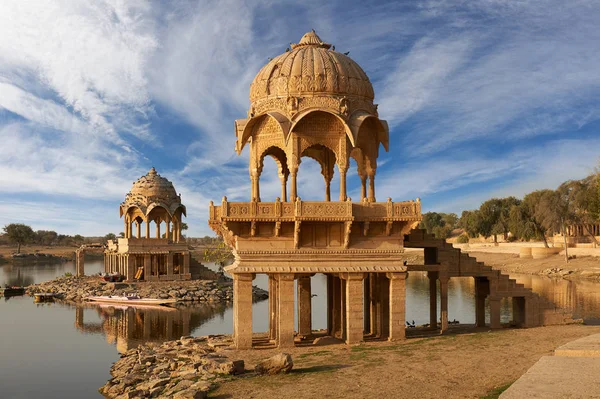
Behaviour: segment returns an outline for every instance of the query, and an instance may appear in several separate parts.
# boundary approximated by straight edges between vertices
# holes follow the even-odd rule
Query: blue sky
[[[37,229],[53,229],[65,234],[100,235],[123,230],[118,207],[133,182],[153,166],[174,183],[188,210],[189,236],[211,234],[206,222],[208,202],[227,195],[231,201],[249,199],[248,152],[236,156],[233,120],[246,116],[249,85],[261,66],[311,29],[361,65],[373,83],[380,114],[390,124],[390,152],[381,151],[376,190],[378,199],[407,200],[422,197],[424,210],[458,212],[473,208],[491,196],[521,195],[538,188],[554,188],[564,180],[581,178],[592,172],[600,157],[600,1],[508,0],[354,2],[350,1],[107,1],[80,2],[3,0],[0,12],[0,225],[22,221]],[[299,173],[299,195],[304,199],[322,199],[322,180],[316,163],[304,158]],[[261,180],[262,200],[274,200],[280,189],[274,163],[268,159]],[[355,174],[349,174],[350,197],[358,198],[360,184]]]

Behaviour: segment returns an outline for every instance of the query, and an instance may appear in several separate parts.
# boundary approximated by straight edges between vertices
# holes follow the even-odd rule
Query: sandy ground
[[[209,397],[218,398],[387,398],[479,398],[495,388],[514,382],[542,356],[550,354],[557,347],[578,338],[600,332],[600,326],[567,325],[526,329],[515,329],[495,331],[482,330],[478,332],[456,331],[448,335],[423,338],[410,338],[400,343],[370,342],[359,346],[349,347],[342,344],[314,347],[298,347],[288,351],[294,359],[294,370],[288,375],[256,377],[251,373],[222,385]],[[245,360],[247,369],[251,369],[255,363],[276,353],[275,349],[256,349],[251,351],[238,351],[234,355]]]
[[[41,253],[48,254],[70,258],[74,256],[75,250],[79,247],[73,246],[55,246],[33,245],[21,246],[21,253],[32,254],[37,252]],[[9,246],[5,245],[0,245],[0,254],[6,258],[10,258],[12,254],[17,252],[17,247],[12,245]]]

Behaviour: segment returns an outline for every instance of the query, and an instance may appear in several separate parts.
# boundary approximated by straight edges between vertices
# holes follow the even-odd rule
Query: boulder
[[[271,375],[281,373],[288,373],[293,367],[293,361],[291,355],[286,353],[280,353],[268,359],[262,361],[256,365],[254,371],[258,374],[266,374]]]
[[[313,345],[317,346],[321,346],[338,344],[343,343],[343,341],[337,338],[330,336],[322,336],[324,337],[320,337],[316,338],[313,342]]]

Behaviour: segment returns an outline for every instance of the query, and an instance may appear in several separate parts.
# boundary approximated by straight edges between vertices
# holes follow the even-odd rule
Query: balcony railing
[[[210,203],[209,214],[210,221],[215,222],[223,220],[236,221],[255,221],[259,220],[270,221],[321,220],[367,220],[371,221],[376,220],[421,220],[421,204],[419,200],[415,201],[393,202],[389,199],[385,202],[354,202],[348,201],[342,202],[306,201],[298,200],[294,202],[228,202],[225,197],[220,206],[215,206],[213,202]]]

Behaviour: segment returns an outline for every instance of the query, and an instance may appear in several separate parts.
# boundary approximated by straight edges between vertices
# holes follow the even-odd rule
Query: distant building
[[[171,181],[159,175],[153,167],[147,174],[136,181],[120,207],[120,215],[124,220],[124,237],[109,241],[104,258],[106,273],[121,273],[128,281],[139,280],[147,281],[180,280],[187,280],[191,279],[190,268],[190,252],[184,238],[181,234],[182,216],[186,216],[186,210]]]

